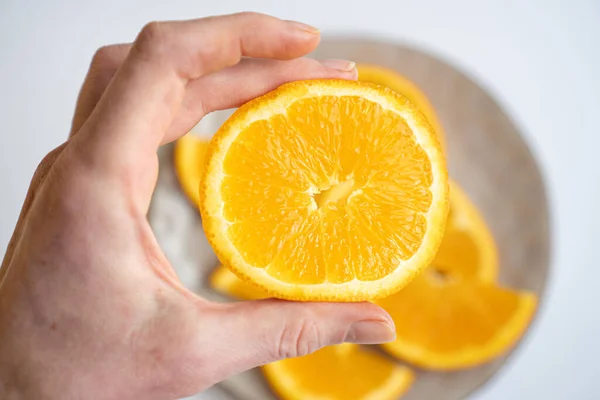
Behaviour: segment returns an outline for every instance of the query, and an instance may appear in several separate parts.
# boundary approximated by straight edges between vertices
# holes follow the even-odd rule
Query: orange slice
[[[397,338],[394,342],[383,344],[384,348],[394,356],[424,368],[439,370],[454,370],[482,364],[502,354],[514,345],[523,334],[535,311],[537,299],[534,294],[502,288],[494,283],[497,273],[497,258],[494,242],[482,218],[463,192],[453,183],[450,193],[451,204],[446,233],[432,265],[401,291],[377,303],[387,310],[395,321]]]
[[[360,82],[336,80],[317,80],[290,83],[239,108],[215,135],[209,146],[207,168],[202,186],[201,210],[207,237],[219,258],[239,276],[252,282],[276,297],[300,300],[358,301],[383,297],[398,290],[433,259],[441,240],[448,208],[447,172],[443,155],[435,135],[423,115],[407,100],[391,90]]]
[[[205,167],[206,157],[209,141],[200,138],[190,133],[188,133],[176,141],[174,147],[174,158],[175,170],[177,177],[184,192],[193,205],[197,207],[200,200],[199,191],[200,181]]]
[[[444,143],[445,136],[443,128],[435,111],[428,98],[416,84],[398,72],[394,70],[376,65],[364,64],[360,64],[356,66],[359,73],[358,80],[384,86],[385,86],[399,93],[407,98],[421,110],[437,134],[440,142]]]
[[[452,279],[474,279],[489,282],[495,281],[498,274],[498,258],[496,245],[492,235],[484,219],[475,206],[457,183],[451,182],[450,189],[450,207],[444,237],[433,262],[433,266],[440,274],[454,275]]]
[[[396,400],[408,390],[412,384],[414,377],[413,373],[409,368],[397,364],[378,354],[365,350],[354,344],[343,344],[324,348],[306,356],[288,359],[269,364],[262,367],[263,372],[268,382],[281,399],[290,400],[322,399],[335,400],[364,400],[368,399],[385,400]]]
[[[383,347],[394,356],[424,368],[439,370],[452,370],[466,368],[485,363],[502,354],[516,343],[527,327],[536,307],[536,296],[527,292],[519,292],[502,288],[491,283],[477,282],[446,282],[444,278],[426,272],[400,292],[381,301],[380,305],[388,311],[396,323],[397,339],[393,342],[384,344]]]
[[[240,299],[249,300],[268,298],[269,296],[267,292],[261,290],[257,287],[239,278],[229,269],[220,264],[213,272],[210,277],[210,284],[213,289],[224,295]]]

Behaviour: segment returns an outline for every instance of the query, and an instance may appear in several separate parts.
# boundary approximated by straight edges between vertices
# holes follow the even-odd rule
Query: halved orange
[[[268,382],[281,399],[290,400],[322,399],[335,400],[376,400],[396,400],[410,388],[414,379],[414,373],[408,368],[395,363],[378,354],[364,349],[354,344],[343,344],[326,347],[306,356],[288,359],[268,364],[262,367],[263,372]]]
[[[377,65],[369,64],[358,64],[356,67],[359,74],[358,80],[387,87],[406,97],[421,110],[432,126],[442,144],[444,143],[445,135],[442,125],[433,106],[423,91],[414,83],[402,74],[395,70]]]
[[[360,82],[337,80],[317,80],[289,83],[240,107],[215,135],[209,146],[207,168],[202,186],[201,210],[207,237],[219,258],[239,276],[252,282],[276,297],[301,300],[359,301],[383,297],[398,290],[433,259],[441,240],[448,208],[448,190],[446,165],[438,140],[424,116],[405,98],[388,89]]]
[[[196,136],[192,133],[188,133],[176,141],[174,147],[174,159],[175,171],[179,182],[185,194],[194,206],[198,207],[200,199],[199,189],[201,178],[205,167],[206,157],[209,141]]]
[[[484,221],[463,192],[453,183],[450,192],[451,205],[446,232],[433,264],[401,291],[377,303],[387,310],[395,321],[397,337],[395,341],[382,345],[388,352],[401,359],[425,368],[437,370],[456,370],[482,364],[502,354],[514,345],[523,334],[536,308],[536,296],[532,293],[512,290],[500,287],[494,282],[497,274],[497,259],[495,245]]]

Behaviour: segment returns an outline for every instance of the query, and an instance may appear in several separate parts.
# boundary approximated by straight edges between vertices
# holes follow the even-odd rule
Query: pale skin
[[[0,399],[172,399],[192,395],[234,374],[275,360],[307,354],[325,346],[344,342],[379,343],[395,339],[393,322],[384,310],[370,303],[301,303],[272,300],[223,304],[210,303],[184,288],[157,243],[146,216],[158,173],[157,148],[185,134],[209,111],[235,107],[288,81],[315,78],[357,79],[353,63],[341,60],[318,61],[302,57],[318,46],[319,32],[310,26],[253,12],[186,21],[151,23],[145,26],[133,43],[103,47],[95,55],[78,99],[69,140],[46,156],[35,173],[0,270]]]

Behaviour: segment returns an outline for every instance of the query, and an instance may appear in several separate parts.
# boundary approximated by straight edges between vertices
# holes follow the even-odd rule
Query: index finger
[[[186,87],[189,81],[209,73],[238,63],[243,56],[264,58],[291,59],[305,55],[317,46],[320,32],[310,26],[257,13],[241,13],[187,21],[155,22],[146,25],[139,34],[129,54],[87,122],[82,132],[91,141],[94,152],[103,160],[109,155],[111,159],[127,159],[131,152],[154,154],[160,144],[175,139],[164,136],[173,121],[183,100]]]

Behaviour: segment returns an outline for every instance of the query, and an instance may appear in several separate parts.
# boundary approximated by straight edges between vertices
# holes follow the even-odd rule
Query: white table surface
[[[189,0],[185,1],[139,0],[68,1],[0,0],[0,252],[6,248],[34,169],[45,153],[62,142],[68,131],[76,95],[94,50],[101,45],[132,40],[141,26],[151,20],[188,18],[247,10],[267,12],[287,19],[296,19],[316,25],[326,32],[361,32],[420,45],[469,73],[493,94],[521,128],[542,167],[548,186],[552,215],[553,262],[548,290],[538,319],[528,339],[498,376],[475,395],[474,399],[597,399],[599,394],[600,324],[600,265],[593,246],[600,236],[600,153],[600,2],[539,0],[517,1],[445,0],[391,1],[265,0]]]

